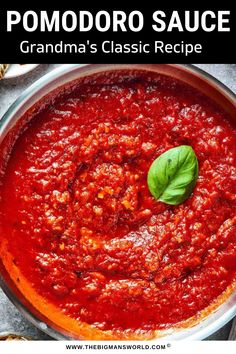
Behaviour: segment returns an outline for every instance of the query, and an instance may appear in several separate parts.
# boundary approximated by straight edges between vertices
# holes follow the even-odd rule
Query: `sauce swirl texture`
[[[2,238],[7,239],[9,252],[13,255],[15,263],[37,292],[67,315],[103,331],[125,332],[150,331],[169,328],[197,314],[217,299],[236,278],[236,131],[225,113],[199,93],[181,83],[168,78],[139,72],[119,73],[116,81],[104,83],[97,81],[80,83],[69,92],[62,95],[36,115],[17,139],[9,158],[1,187]],[[147,172],[154,159],[167,150],[180,145],[191,145],[199,160],[199,177],[193,193],[187,201],[177,206],[171,206],[154,200],[147,187]]]

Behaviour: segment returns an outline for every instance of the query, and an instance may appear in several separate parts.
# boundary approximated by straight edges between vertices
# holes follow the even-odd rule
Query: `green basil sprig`
[[[171,149],[160,155],[152,164],[149,170],[147,180],[149,189],[152,195],[158,200],[171,205],[178,205],[184,202],[190,195],[195,187],[198,176],[198,160],[191,146],[183,145]]]

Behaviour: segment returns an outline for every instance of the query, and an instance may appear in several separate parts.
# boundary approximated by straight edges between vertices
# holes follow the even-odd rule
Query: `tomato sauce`
[[[236,279],[236,130],[224,112],[207,98],[187,85],[166,77],[137,71],[133,72],[121,72],[110,82],[97,79],[80,82],[37,113],[20,134],[12,149],[4,174],[1,189],[2,239],[7,239],[9,252],[13,255],[15,264],[37,292],[60,309],[65,315],[104,331],[122,332],[149,331],[169,328],[198,314],[217,299]],[[147,172],[154,159],[166,150],[183,144],[192,146],[199,160],[199,177],[194,191],[187,201],[178,206],[171,206],[155,200],[147,188]]]

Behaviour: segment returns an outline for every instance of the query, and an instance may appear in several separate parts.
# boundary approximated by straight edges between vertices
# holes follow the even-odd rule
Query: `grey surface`
[[[229,338],[227,339],[236,341],[236,316],[233,321],[233,323],[231,327],[231,332],[230,330]]]
[[[0,332],[5,331],[16,331],[36,339],[46,340],[50,338],[38,330],[26,320],[23,317],[7,298],[0,289]],[[17,79],[9,79],[0,81],[0,117],[1,117],[18,96],[22,93],[23,90],[40,77],[60,65],[55,64],[51,64],[49,65],[41,65],[36,69],[30,73]],[[221,81],[232,90],[236,93],[236,64],[202,64],[197,66],[213,75]],[[231,323],[229,323],[220,330],[207,339],[214,340],[223,340],[228,339],[231,327]]]

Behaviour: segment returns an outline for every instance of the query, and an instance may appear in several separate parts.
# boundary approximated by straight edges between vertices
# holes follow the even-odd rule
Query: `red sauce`
[[[64,314],[103,330],[123,331],[148,330],[168,328],[195,315],[210,304],[236,279],[236,131],[225,113],[198,92],[179,82],[159,76],[137,72],[125,74],[119,73],[112,83],[103,83],[98,80],[80,83],[71,91],[62,95],[36,115],[20,135],[13,148],[7,165],[1,190],[2,197],[1,206],[3,229],[2,238],[6,238],[15,263],[37,292],[62,310]],[[147,187],[147,172],[153,160],[167,149],[184,144],[192,146],[199,160],[199,178],[194,192],[184,204],[174,207],[154,200]]]

